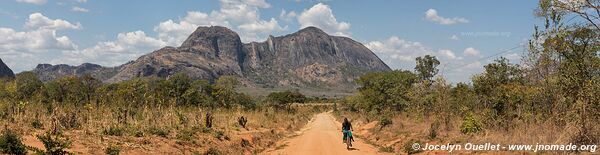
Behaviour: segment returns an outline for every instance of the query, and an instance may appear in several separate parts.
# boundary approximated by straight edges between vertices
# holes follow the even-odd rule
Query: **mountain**
[[[145,55],[130,63],[123,66],[121,70],[107,82],[115,82],[127,80],[138,77],[147,77],[151,76],[166,78],[182,71],[192,78],[213,81],[223,75],[233,75],[241,78],[244,83],[264,87],[353,87],[355,79],[369,72],[390,71],[389,67],[367,48],[360,43],[346,37],[332,36],[315,27],[308,27],[292,34],[278,37],[269,36],[267,40],[263,42],[242,43],[237,33],[225,27],[213,26],[209,27],[199,27],[184,41],[180,47],[166,47]]]
[[[14,78],[15,76],[12,70],[0,59],[0,78]]]
[[[184,73],[193,79],[203,79],[213,82],[219,77],[225,75],[237,76],[247,88],[321,88],[341,90],[354,90],[356,86],[354,80],[369,72],[390,71],[389,67],[367,48],[360,43],[346,37],[332,36],[315,27],[308,27],[294,33],[278,37],[270,36],[263,42],[242,43],[237,33],[225,27],[217,26],[199,27],[178,47],[164,47],[140,57],[135,60],[117,67],[104,67],[99,65],[87,63],[77,66],[40,64],[33,70],[42,81],[48,81],[59,77],[72,75],[81,76],[87,74],[109,83],[124,81],[140,77],[152,77],[167,78],[178,73]]]
[[[120,66],[116,67],[105,67],[95,64],[88,63],[84,63],[78,66],[72,66],[64,64],[53,65],[49,64],[38,64],[36,68],[32,70],[38,77],[42,81],[50,81],[60,77],[69,76],[82,76],[88,74],[95,78],[103,81],[107,80],[115,75],[120,70]]]

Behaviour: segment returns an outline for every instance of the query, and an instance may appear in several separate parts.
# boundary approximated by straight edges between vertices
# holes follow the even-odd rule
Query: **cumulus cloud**
[[[458,59],[462,59],[461,57],[457,57],[451,50],[444,49],[440,49],[439,51],[438,49],[438,53],[439,55],[451,60]]]
[[[160,39],[165,41],[170,45],[175,46],[181,44],[187,37],[191,33],[199,26],[206,26],[217,25],[231,28],[240,34],[241,39],[245,42],[252,41],[257,41],[264,38],[271,33],[285,30],[286,28],[279,25],[278,21],[273,18],[265,20],[260,18],[259,8],[270,8],[272,6],[263,0],[220,0],[221,8],[218,10],[214,10],[209,13],[205,12],[189,11],[186,16],[177,22],[171,19],[162,22],[153,29],[158,33]]]
[[[27,28],[36,29],[50,29],[54,30],[67,29],[81,29],[82,27],[80,23],[73,24],[65,20],[59,19],[51,19],[45,16],[41,13],[32,13],[34,14],[30,14],[28,19],[25,25]]]
[[[307,10],[304,10],[298,17],[298,21],[302,28],[310,26],[314,26],[322,29],[326,32],[332,34],[345,36],[349,36],[350,34],[348,31],[351,25],[346,22],[338,22],[329,6],[322,3],[318,3]]]
[[[60,19],[51,19],[42,15],[41,13],[34,13],[29,16],[30,17],[25,25],[29,29],[21,32],[11,28],[0,27],[0,52],[0,56],[10,67],[16,71],[20,71],[33,68],[32,67],[36,64],[43,61],[48,61],[44,55],[50,53],[59,52],[65,50],[77,50],[77,45],[73,43],[69,37],[57,35],[57,30],[68,29],[79,29],[81,26],[74,25],[67,21]]]
[[[466,19],[461,17],[446,18],[438,15],[437,11],[434,9],[428,9],[425,13],[425,19],[429,20],[430,21],[435,22],[439,24],[446,25],[450,25],[460,23],[466,23],[470,22]]]
[[[166,43],[155,38],[149,37],[142,31],[138,30],[133,32],[119,33],[116,40],[112,41],[99,42],[95,46],[79,50],[67,50],[62,52],[64,56],[53,60],[52,63],[61,63],[78,64],[86,62],[90,62],[108,66],[115,66],[134,59],[146,53],[160,48],[161,47],[166,46]]]
[[[26,3],[38,5],[42,5],[46,3],[48,1],[46,0],[15,0],[18,2],[22,3]]]
[[[79,7],[75,6],[73,7],[72,7],[71,11],[76,12],[81,12],[86,13],[90,11],[89,9]]]
[[[290,11],[288,12],[284,9],[282,9],[281,14],[280,12],[279,18],[285,21],[289,22],[293,20],[295,18],[296,18],[297,15],[295,11]]]
[[[465,49],[463,53],[466,56],[480,56],[480,52],[476,49],[472,47],[469,47]]]

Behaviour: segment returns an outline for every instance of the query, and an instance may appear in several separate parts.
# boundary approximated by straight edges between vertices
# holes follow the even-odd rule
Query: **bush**
[[[387,126],[392,124],[393,123],[392,120],[386,117],[384,118],[382,118],[379,123],[380,125],[380,130]]]
[[[114,145],[110,145],[105,149],[105,153],[108,155],[118,155],[120,153],[121,149],[119,146]]]
[[[42,135],[38,135],[37,138],[43,143],[46,150],[46,151],[39,153],[46,154],[59,155],[70,154],[64,149],[68,149],[71,145],[71,141],[67,138],[65,137],[61,134],[48,131]]]
[[[381,147],[378,149],[382,152],[391,152],[389,153],[394,152],[394,149],[393,148],[389,146],[384,146],[386,147]]]
[[[435,139],[437,136],[437,132],[439,129],[440,123],[437,121],[434,122],[430,125],[428,138],[431,139]]]
[[[13,131],[9,129],[5,129],[0,137],[0,152],[4,154],[10,154],[23,155],[27,153],[26,148],[22,141],[21,137],[16,133]]]
[[[36,129],[42,129],[43,127],[43,126],[42,122],[38,119],[35,119],[31,122],[31,126]]]
[[[407,154],[414,154],[418,153],[422,151],[420,148],[421,147],[423,143],[421,141],[417,140],[409,140],[411,141],[407,141],[403,146],[404,150]],[[417,145],[418,144],[419,148],[413,146],[416,145]]]
[[[150,134],[166,138],[168,135],[169,134],[168,131],[155,127],[152,127],[148,129],[148,133],[150,133]]]
[[[219,150],[214,148],[210,148],[203,154],[206,155],[220,155],[221,154]]]
[[[101,132],[105,135],[116,136],[122,136],[124,132],[124,129],[120,127],[116,127],[112,126],[108,128],[106,128]]]
[[[306,97],[297,90],[293,91],[275,92],[269,94],[266,99],[266,100],[270,105],[279,109],[289,109],[289,105],[292,103],[304,103],[307,99]]]
[[[465,134],[476,133],[482,130],[482,125],[473,115],[469,113],[464,119],[464,120],[460,128],[460,131]]]

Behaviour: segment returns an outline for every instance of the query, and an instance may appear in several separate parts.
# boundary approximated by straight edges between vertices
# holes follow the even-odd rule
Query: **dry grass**
[[[16,130],[23,135],[25,144],[42,149],[44,148],[34,136],[55,128],[63,131],[65,135],[73,141],[70,151],[77,154],[101,154],[107,147],[111,146],[120,148],[121,153],[132,154],[164,154],[171,153],[182,154],[204,153],[210,149],[217,150],[223,154],[251,154],[260,152],[266,148],[275,147],[275,142],[307,123],[313,114],[320,112],[320,108],[308,107],[296,107],[296,112],[278,111],[269,108],[253,111],[248,111],[240,109],[222,109],[210,110],[197,107],[153,106],[146,106],[137,108],[113,105],[99,106],[88,105],[80,106],[56,105],[51,111],[44,105],[27,103],[22,110],[13,111],[4,101],[0,106],[7,113],[6,118],[0,119],[0,125]],[[205,120],[207,111],[213,115],[213,128],[205,128]],[[247,128],[242,128],[237,121],[242,116],[248,119]],[[34,128],[33,122],[37,122]]]
[[[549,122],[537,123],[514,122],[512,127],[505,129],[484,128],[482,132],[470,135],[464,134],[460,132],[460,126],[462,122],[462,118],[456,117],[447,118],[447,122],[442,118],[405,115],[392,116],[392,124],[381,129],[376,119],[369,119],[365,116],[354,113],[340,111],[336,113],[339,120],[345,117],[352,121],[356,131],[356,135],[370,143],[381,148],[391,147],[395,153],[405,154],[404,145],[415,140],[431,144],[463,144],[467,143],[480,144],[487,143],[508,145],[509,144],[569,144],[570,139],[574,134],[576,127],[569,125],[565,127],[561,127]],[[523,151],[517,152],[499,151],[501,152],[480,152],[462,151],[453,153],[466,154],[485,154],[489,153],[498,154],[535,154],[537,153]],[[432,138],[429,133],[434,122],[439,123],[439,127],[436,131],[436,137]],[[439,151],[422,152],[426,154],[437,153],[445,154],[449,152]],[[563,152],[543,152],[551,154],[555,153],[559,154]]]

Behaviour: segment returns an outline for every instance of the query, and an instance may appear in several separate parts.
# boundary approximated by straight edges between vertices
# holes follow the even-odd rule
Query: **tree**
[[[236,77],[230,76],[221,76],[216,82],[214,88],[212,92],[212,96],[216,99],[217,103],[222,107],[231,107],[232,103],[236,103],[235,96],[236,98],[235,88],[239,83],[239,82]]]
[[[270,104],[270,105],[279,109],[289,109],[289,106],[293,103],[303,103],[308,99],[302,94],[297,90],[293,91],[286,90],[288,91],[278,92],[274,92],[269,94],[266,99]]]
[[[543,29],[536,28],[529,45],[527,60],[534,79],[543,85],[541,94],[557,94],[556,96],[546,95],[539,100],[546,101],[553,110],[558,115],[569,119],[560,119],[564,122],[573,122],[579,126],[577,136],[573,138],[576,143],[586,143],[600,140],[598,134],[591,134],[595,127],[597,132],[597,122],[600,118],[600,99],[598,95],[600,87],[600,47],[600,20],[600,1],[594,0],[568,1],[556,0],[540,0],[536,15],[546,20]]]
[[[42,87],[43,83],[40,81],[35,73],[28,71],[27,72],[23,72],[16,75],[17,96],[18,99],[30,99],[33,94],[37,92]]]
[[[420,79],[423,80],[429,81],[431,82],[433,77],[438,73],[438,71],[437,67],[440,63],[435,56],[426,55],[423,57],[417,57],[416,59],[416,63],[415,70]]]
[[[407,106],[409,98],[407,94],[411,88],[412,84],[416,82],[417,76],[409,71],[397,70],[395,71],[387,72],[369,73],[359,78],[356,82],[361,86],[358,89],[360,94],[365,102],[364,109],[369,111],[373,110],[380,114],[384,110],[391,108],[396,111],[401,111]]]
[[[176,104],[180,105],[184,103],[184,100],[181,99],[184,94],[190,87],[192,80],[184,73],[177,73],[168,79],[169,85],[169,95],[174,98],[175,98]]]

